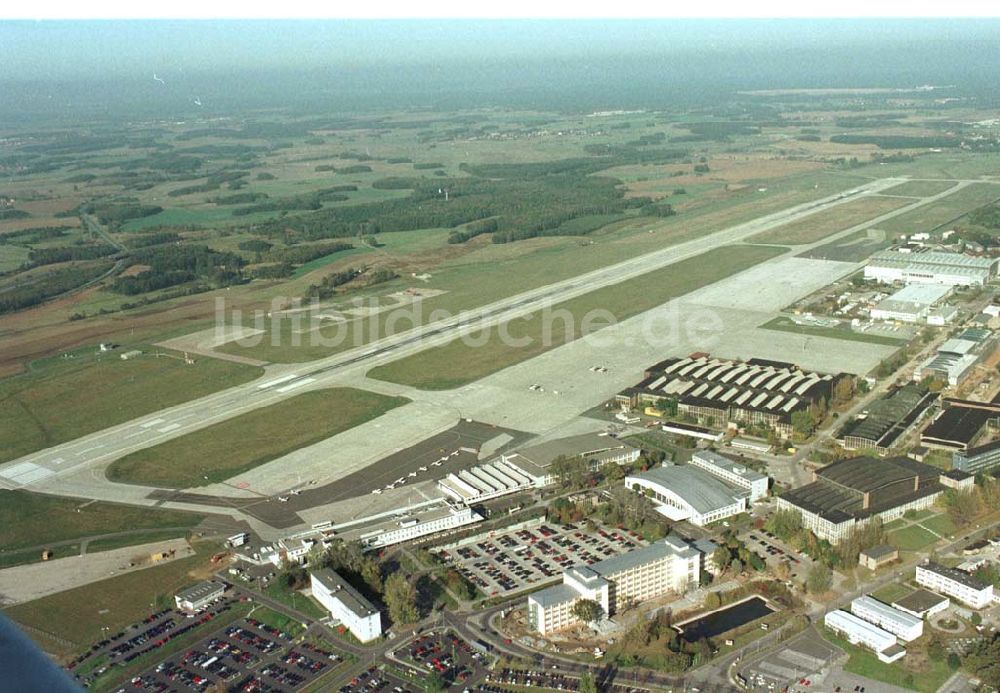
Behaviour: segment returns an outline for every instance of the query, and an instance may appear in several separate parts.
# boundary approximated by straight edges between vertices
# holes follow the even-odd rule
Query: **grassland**
[[[767,329],[786,332],[875,344],[887,346],[902,346],[908,340],[881,335],[853,331],[848,323],[842,323],[835,327],[830,327],[815,325],[798,325],[789,318],[781,316],[773,319],[759,326],[763,329]]]
[[[312,618],[317,619],[325,618],[329,615],[320,604],[311,598],[290,589],[275,580],[264,589],[264,593],[269,597]]]
[[[148,346],[138,345],[146,354],[139,358],[122,361],[115,352],[98,354],[95,347],[32,363],[29,372],[0,382],[0,463],[223,389],[251,381],[263,373],[263,369],[214,359],[199,359],[192,365],[186,365],[177,354],[160,348],[159,352],[173,356],[156,358]]]
[[[912,525],[907,527],[890,532],[888,536],[888,542],[902,551],[919,551],[935,543],[939,539],[926,529],[917,525]]]
[[[103,502],[92,502],[20,491],[0,490],[0,549],[6,552],[124,531],[155,530],[153,540],[144,534],[124,535],[116,546],[126,546],[163,538],[181,536],[205,518],[198,514],[164,509],[142,508]]]
[[[549,340],[544,339],[543,322],[537,314],[508,323],[507,335],[527,345],[519,348],[505,344],[497,330],[490,329],[482,346],[471,346],[460,339],[370,370],[368,376],[425,389],[449,389],[466,384],[519,362],[529,359],[581,336],[580,326],[584,316],[595,309],[606,310],[618,322],[786,252],[784,248],[746,246],[726,246],[676,263],[665,270],[657,270],[612,286],[601,289],[553,306],[552,311],[568,311],[573,317],[572,335],[559,327]]]
[[[909,652],[903,661],[893,664],[880,662],[875,654],[861,647],[852,645],[845,639],[824,628],[823,633],[824,637],[849,655],[849,660],[844,666],[844,670],[864,677],[926,693],[933,693],[951,676],[952,672],[944,661],[932,662],[923,656],[919,666],[915,661],[912,645],[907,648]]]
[[[879,224],[879,228],[892,233],[902,233],[931,232],[958,219],[966,213],[1000,198],[1000,185],[985,183],[976,183],[968,186],[935,202],[916,209]]]
[[[911,203],[907,200],[896,198],[869,195],[838,205],[833,208],[820,211],[801,219],[753,236],[750,242],[769,243],[805,244],[819,241],[834,233],[847,229]]]
[[[75,653],[101,638],[103,628],[116,632],[172,601],[172,595],[196,580],[193,573],[203,570],[208,562],[207,554],[200,554],[161,565],[128,573],[4,609],[4,614],[27,629],[29,635],[48,651],[64,655]]]
[[[220,482],[303,447],[308,446],[379,416],[407,402],[404,398],[389,397],[351,388],[332,388],[303,393],[273,405],[260,408],[118,459],[107,468],[107,476],[111,481],[145,484],[163,487],[185,488]]]
[[[945,537],[953,535],[958,530],[952,519],[944,512],[933,517],[924,520],[920,522],[922,526],[940,535]]]
[[[955,186],[957,184],[953,181],[931,180],[918,180],[904,183],[884,190],[884,194],[891,195],[909,196],[918,197],[929,197],[938,194]]]
[[[438,229],[379,235],[379,240],[385,246],[360,257],[367,261],[377,257],[433,276],[425,283],[402,279],[385,286],[386,292],[412,286],[443,291],[441,295],[424,300],[413,325],[419,325],[431,311],[442,310],[455,313],[644,254],[700,237],[800,203],[825,196],[858,184],[862,179],[818,172],[771,182],[767,195],[746,191],[729,192],[725,196],[693,199],[677,216],[662,218],[637,217],[608,225],[583,238],[567,237],[538,238],[499,245],[484,242],[461,248],[442,246],[449,232]],[[356,320],[339,327],[318,327],[316,344],[307,335],[295,346],[289,321],[268,325],[268,331],[256,345],[226,344],[219,351],[279,363],[309,361],[367,343],[372,335],[387,335],[385,313],[369,318]],[[409,322],[396,330],[410,328]]]
[[[872,593],[873,597],[887,604],[889,604],[902,598],[909,594],[912,590],[905,586],[896,582],[891,582]]]

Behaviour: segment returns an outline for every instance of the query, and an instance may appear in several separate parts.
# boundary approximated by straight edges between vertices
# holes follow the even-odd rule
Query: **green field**
[[[1000,185],[985,183],[977,183],[968,186],[933,203],[924,206],[879,224],[879,228],[892,233],[903,233],[930,232],[957,219],[967,213],[1000,198]]]
[[[207,562],[205,556],[199,555],[128,573],[4,609],[3,613],[17,623],[27,627],[27,633],[48,651],[60,654],[69,654],[83,649],[101,638],[103,626],[114,633],[143,618],[153,611],[173,603],[172,595],[198,580],[189,573]],[[59,639],[70,641],[69,646]]]
[[[912,654],[893,664],[887,664],[880,661],[874,653],[861,647],[852,645],[845,639],[824,628],[822,632],[824,637],[849,655],[849,660],[844,666],[844,670],[864,677],[926,693],[934,693],[952,674],[945,661],[935,662],[927,661],[924,668],[920,670],[913,670]]]
[[[106,540],[107,544],[92,542],[88,550],[94,551],[138,544],[160,539],[184,536],[189,530],[204,519],[202,515],[174,510],[129,506],[37,494],[24,491],[0,491],[0,560],[6,552],[33,547],[43,547],[53,543],[83,539],[88,537],[125,531],[150,530],[148,534],[144,532]],[[38,560],[40,551],[32,550],[21,563]],[[69,555],[66,548],[55,550],[57,556]]]
[[[819,211],[804,218],[751,237],[750,242],[765,243],[802,244],[817,242],[837,232],[847,229],[894,210],[913,203],[909,200],[871,195],[840,204],[832,208]]]
[[[909,196],[918,197],[929,197],[938,194],[955,186],[956,182],[952,181],[932,180],[918,180],[904,183],[887,189],[883,191],[884,194],[891,195]]]
[[[173,352],[162,349],[155,350],[175,357],[154,357],[149,346],[136,346],[145,352],[143,357],[122,361],[115,352],[97,354],[95,347],[31,363],[27,373],[0,381],[0,463],[229,387],[251,381],[264,373],[260,368],[207,358],[197,359],[195,364],[187,365]]]
[[[284,614],[265,606],[257,606],[252,610],[251,617],[286,634],[293,639],[303,632],[306,628],[302,623]]]
[[[444,310],[452,314],[690,240],[813,199],[832,194],[858,184],[862,179],[817,173],[772,181],[768,194],[734,193],[720,199],[692,201],[691,207],[673,217],[661,218],[636,217],[606,226],[585,237],[544,237],[504,244],[475,243],[456,257],[451,257],[451,248],[444,243],[449,231],[440,229],[378,234],[385,247],[369,252],[404,261],[404,253],[416,253],[421,267],[429,266],[430,279],[422,283],[405,276],[381,288],[387,293],[407,287],[435,289],[446,293],[422,301],[422,311],[415,316],[417,326],[434,310]],[[290,321],[267,326],[268,331],[256,345],[243,346],[233,343],[222,346],[221,351],[277,363],[305,362],[368,343],[372,334],[386,336],[387,313],[373,317],[351,321],[340,327],[329,325],[316,329],[326,343],[314,343],[306,336],[299,345],[293,345]],[[411,323],[397,324],[397,333],[411,327]],[[331,345],[337,335],[341,340]]]
[[[469,383],[514,364],[529,359],[581,336],[580,324],[587,313],[601,308],[620,321],[787,252],[785,248],[749,246],[725,246],[612,286],[601,289],[553,306],[552,311],[568,311],[572,316],[572,334],[567,334],[564,321],[557,320],[550,339],[544,339],[544,321],[537,313],[507,324],[508,335],[527,344],[521,348],[504,344],[497,330],[490,328],[481,346],[473,346],[462,340],[455,340],[442,346],[429,349],[369,371],[371,377],[425,389],[449,389]]]
[[[888,536],[888,543],[896,547],[902,551],[919,551],[933,544],[938,541],[937,537],[926,529],[917,525],[913,525],[890,532]]]
[[[922,526],[945,537],[953,535],[958,530],[955,524],[947,513],[942,513],[920,522]]]
[[[822,337],[897,347],[906,344],[907,340],[903,339],[854,331],[847,322],[834,327],[830,327],[814,325],[798,325],[789,318],[781,316],[773,319],[761,325],[761,329],[766,329]]]
[[[14,270],[20,267],[23,263],[27,262],[30,250],[24,247],[6,244],[0,244],[0,273]]]
[[[887,604],[890,604],[895,601],[904,597],[913,591],[909,588],[896,582],[892,582],[873,592],[871,596]]]
[[[113,462],[107,469],[108,479],[118,482],[146,484],[163,487],[185,488],[220,482],[296,450],[319,442],[331,436],[377,417],[407,402],[404,398],[389,397],[351,388],[332,388],[303,393],[272,405],[260,408],[149,448],[137,451]]]
[[[267,596],[314,619],[325,618],[329,615],[318,602],[311,598],[290,590],[275,579],[263,591]]]

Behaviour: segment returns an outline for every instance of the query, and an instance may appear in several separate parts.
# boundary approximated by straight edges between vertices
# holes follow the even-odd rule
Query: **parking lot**
[[[451,632],[431,633],[418,636],[396,651],[395,657],[429,673],[437,672],[446,684],[467,687],[482,679],[486,674],[491,658],[485,653]]]
[[[515,686],[519,688],[544,689],[566,691],[579,691],[580,683],[578,676],[564,674],[557,671],[523,670],[505,668],[495,672],[488,674],[484,683],[478,686],[477,690],[486,693],[508,693]],[[609,693],[648,693],[649,689],[629,686],[623,683],[614,683],[609,686],[605,685],[604,689]]]
[[[775,535],[764,530],[753,530],[743,538],[749,550],[759,552],[771,568],[782,562],[788,565],[792,578],[804,578],[811,566],[811,562],[808,557],[801,555],[786,547],[779,546],[779,541]]]
[[[472,541],[456,548],[433,550],[437,555],[452,565],[468,580],[489,596],[510,594],[556,580],[565,568],[581,564],[590,564],[638,548],[646,543],[636,533],[599,526],[593,532],[580,525],[547,523],[532,528],[506,532],[484,540]]]
[[[745,681],[748,690],[763,691],[781,690],[785,685],[803,690],[814,689],[833,691],[833,686],[825,686],[830,682],[826,680],[832,664],[842,654],[839,649],[824,640],[814,628],[810,628],[790,640],[779,649],[757,659],[749,661],[738,673]]]
[[[419,693],[425,689],[422,682],[415,683],[389,670],[385,665],[380,666],[371,666],[363,670],[355,676],[346,684],[339,688],[339,693],[376,693],[383,690],[387,693]]]
[[[324,643],[306,641],[294,643],[291,636],[249,616],[211,634],[191,647],[160,662],[132,680],[119,690],[124,691],[136,690],[163,691],[183,690],[204,691],[211,687],[233,691],[287,692],[297,690],[323,676],[344,661],[343,655]]]

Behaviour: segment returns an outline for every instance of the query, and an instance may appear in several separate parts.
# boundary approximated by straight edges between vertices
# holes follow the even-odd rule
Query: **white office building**
[[[352,586],[332,570],[322,569],[312,573],[310,577],[312,594],[330,613],[332,617],[346,627],[360,642],[368,642],[382,635],[381,617],[380,612]]]
[[[933,562],[929,562],[916,566],[916,581],[919,585],[948,596],[976,609],[981,609],[990,605],[994,598],[993,585],[982,582],[964,571],[946,567]]]
[[[437,533],[451,530],[480,521],[482,517],[466,505],[446,503],[444,507],[438,507],[418,513],[411,513],[397,518],[383,526],[361,534],[359,538],[364,550],[388,546]]]
[[[758,473],[744,465],[712,451],[706,450],[696,452],[691,456],[690,464],[700,468],[721,479],[749,492],[749,501],[753,502],[767,496],[769,479],[766,475]]]
[[[923,623],[922,619],[888,605],[869,596],[865,595],[854,599],[851,604],[851,610],[853,614],[887,631],[902,640],[908,642],[914,640],[923,634]]]
[[[880,661],[887,663],[894,662],[903,657],[907,651],[898,644],[894,635],[844,610],[835,610],[827,613],[824,618],[824,624],[832,630],[842,635],[852,644],[865,646],[875,652]]]

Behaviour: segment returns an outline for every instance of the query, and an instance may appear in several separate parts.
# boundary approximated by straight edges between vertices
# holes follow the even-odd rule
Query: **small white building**
[[[994,598],[994,589],[992,584],[983,583],[968,573],[952,568],[948,568],[934,562],[929,562],[916,566],[916,582],[920,585],[953,598],[975,609],[981,609],[990,605]]]
[[[749,501],[753,502],[767,496],[769,478],[765,475],[757,472],[740,463],[709,450],[695,452],[691,457],[690,464],[700,468],[721,479],[749,492]]]
[[[844,610],[835,610],[827,613],[824,618],[824,624],[832,630],[842,635],[852,644],[865,646],[875,652],[880,661],[887,663],[895,662],[906,654],[905,649],[899,646],[894,635]]]
[[[176,607],[181,610],[191,612],[203,608],[218,598],[223,596],[226,588],[226,584],[215,581],[204,581],[180,592],[174,596]]]
[[[381,613],[352,586],[331,569],[321,569],[310,574],[312,595],[330,612],[331,616],[345,626],[360,642],[368,642],[382,636]]]
[[[906,286],[880,302],[873,307],[870,315],[873,320],[882,320],[915,323],[926,319],[932,308],[935,304],[945,298],[952,290],[951,286],[935,284],[911,284]]]
[[[923,621],[917,617],[888,605],[869,596],[865,595],[854,599],[851,604],[851,610],[853,614],[867,621],[876,625],[901,639],[907,642],[915,640],[923,634]]]

